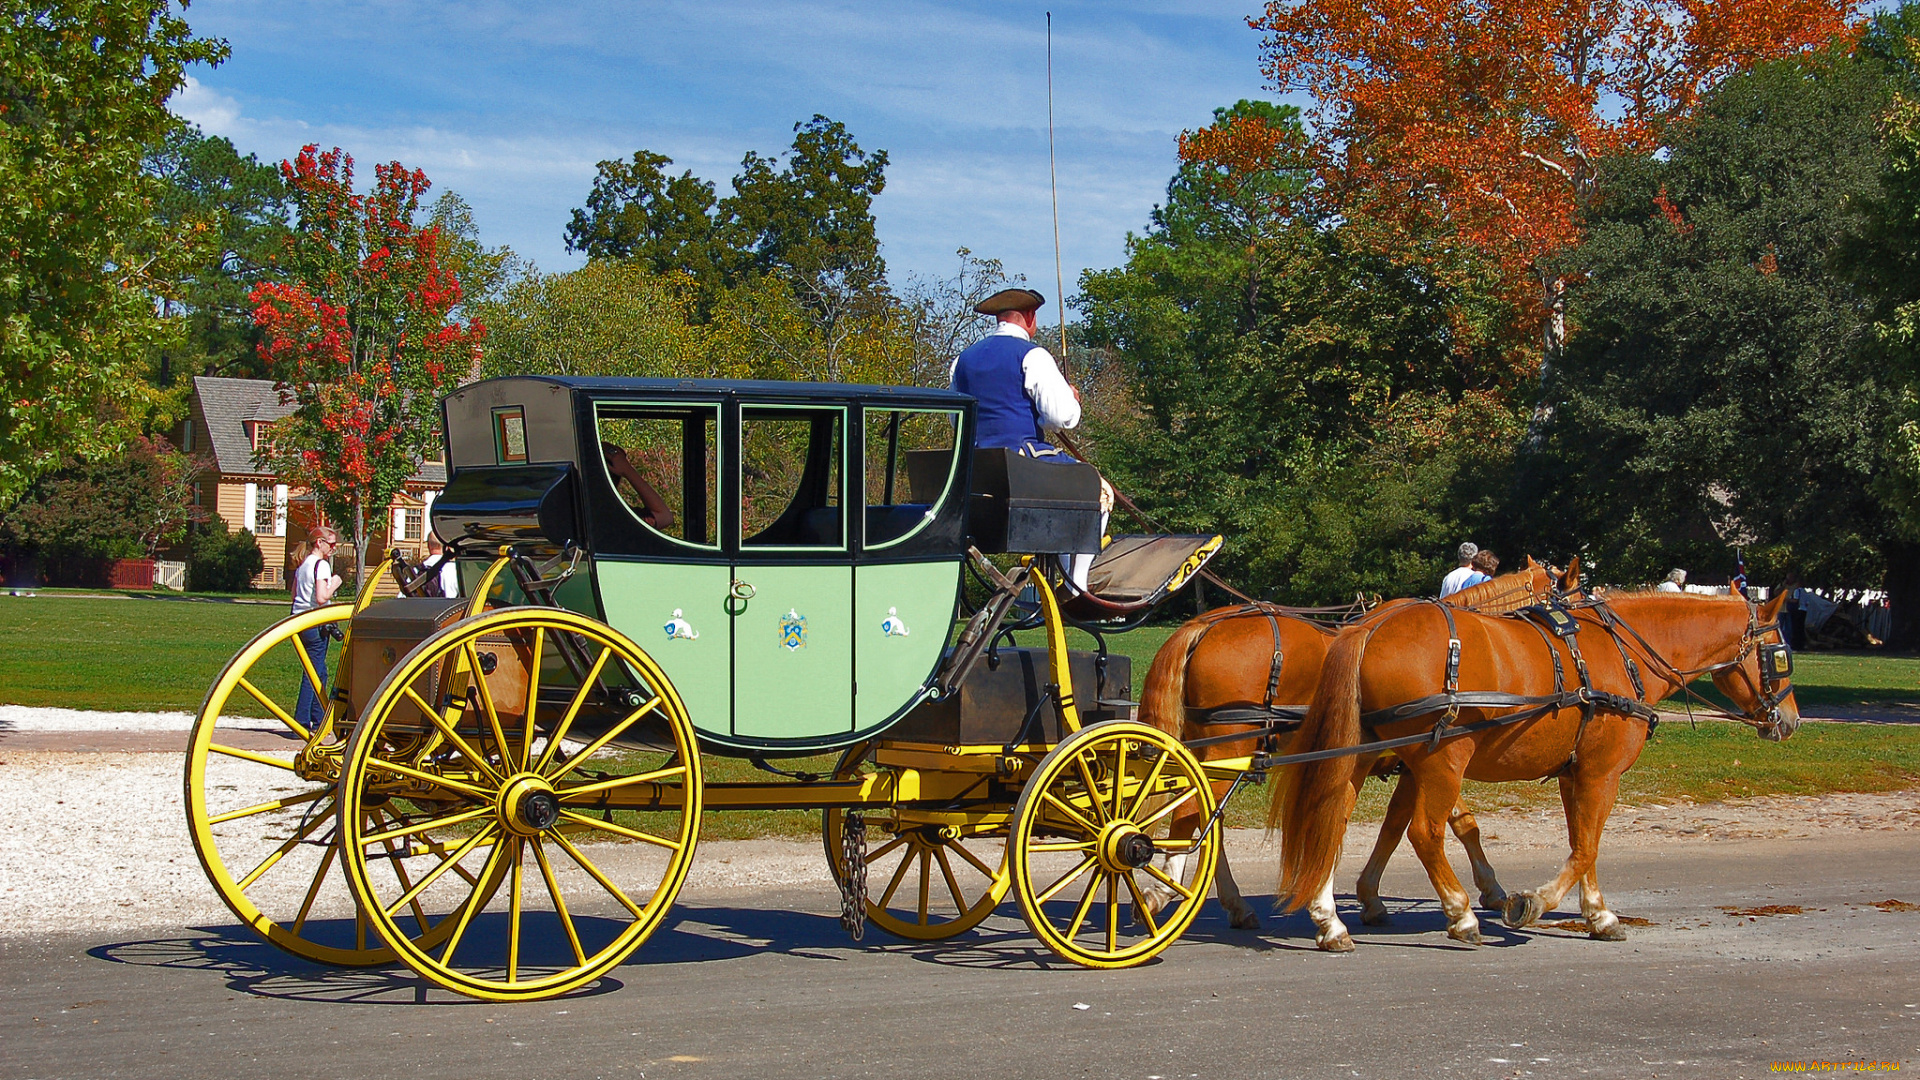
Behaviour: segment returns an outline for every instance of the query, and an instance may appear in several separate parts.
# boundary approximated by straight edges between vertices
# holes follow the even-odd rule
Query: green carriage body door
[[[686,704],[693,725],[701,732],[725,737],[731,730],[731,663],[733,623],[726,610],[731,567],[724,565],[598,560],[595,564],[606,622],[638,643],[659,664]]]
[[[954,618],[961,563],[952,561],[865,565],[856,569],[854,632],[856,660],[855,724],[862,732],[886,721],[913,703],[941,657]]]
[[[733,687],[734,735],[746,739],[808,740],[853,732],[854,632],[852,614],[853,568],[842,564],[787,565],[740,565],[737,575],[754,588],[751,600],[735,601]]]

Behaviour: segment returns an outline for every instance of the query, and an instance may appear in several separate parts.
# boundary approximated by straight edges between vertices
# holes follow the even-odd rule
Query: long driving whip
[[[1061,250],[1058,205],[1057,167],[1055,152],[1052,67],[1051,58],[1051,14],[1049,10],[1046,14],[1046,65],[1048,112],[1050,178],[1052,204],[1053,232],[1056,260],[1056,298],[1058,305],[1060,341],[1060,365],[1065,375],[1068,365],[1068,346],[1064,314],[1065,310],[1063,272]]]

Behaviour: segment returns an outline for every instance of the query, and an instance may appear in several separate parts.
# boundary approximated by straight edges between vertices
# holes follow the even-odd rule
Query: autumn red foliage
[[[1546,327],[1545,347],[1551,353],[1561,332],[1554,313],[1564,285],[1550,269],[1551,259],[1579,240],[1581,208],[1593,197],[1597,163],[1609,154],[1657,150],[1669,128],[1725,76],[1760,61],[1819,49],[1852,32],[1860,4],[1854,0],[1274,0],[1249,25],[1264,33],[1263,70],[1274,89],[1312,95],[1315,142],[1326,191],[1350,212],[1414,233],[1445,229],[1493,263],[1515,299]],[[1228,139],[1188,137],[1181,144],[1187,160],[1261,153],[1256,131]]]
[[[259,350],[296,412],[273,426],[260,456],[290,481],[314,491],[327,518],[353,532],[363,561],[367,512],[382,510],[439,441],[437,401],[452,380],[468,370],[486,328],[454,315],[462,295],[459,281],[439,260],[444,246],[436,228],[413,223],[429,183],[423,172],[394,163],[376,166],[372,191],[354,192],[353,159],[337,148],[324,153],[310,144],[280,168],[297,208],[297,226],[288,243],[287,262],[295,281],[263,284],[253,291],[254,323],[264,331]]]

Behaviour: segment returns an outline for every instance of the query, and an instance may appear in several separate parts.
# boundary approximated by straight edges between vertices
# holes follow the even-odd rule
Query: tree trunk
[[[356,569],[354,589],[354,595],[357,597],[364,584],[366,561],[365,557],[367,544],[363,498],[363,493],[356,491],[354,499],[355,526],[354,524]]]
[[[1549,279],[1543,276],[1541,281],[1546,314],[1542,329],[1543,359],[1536,402],[1528,427],[1527,444],[1530,449],[1538,450],[1554,414],[1554,407],[1548,396],[1550,378],[1563,354],[1566,336],[1565,307],[1565,280],[1561,278]]]
[[[1886,560],[1886,587],[1889,601],[1890,626],[1886,646],[1889,650],[1920,651],[1920,543],[1893,541],[1883,547]]]

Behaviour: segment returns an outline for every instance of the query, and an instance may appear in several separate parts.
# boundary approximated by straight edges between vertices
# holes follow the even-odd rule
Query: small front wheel
[[[1084,728],[1062,741],[1040,762],[1015,805],[1008,860],[1015,893],[1032,930],[1053,952],[1084,967],[1119,968],[1146,962],[1176,940],[1192,922],[1208,895],[1219,853],[1222,834],[1216,825],[1194,841],[1167,839],[1167,825],[1175,815],[1196,813],[1209,820],[1217,805],[1199,760],[1172,736],[1136,721],[1111,721]],[[1174,899],[1156,910],[1145,894],[1153,882]]]

